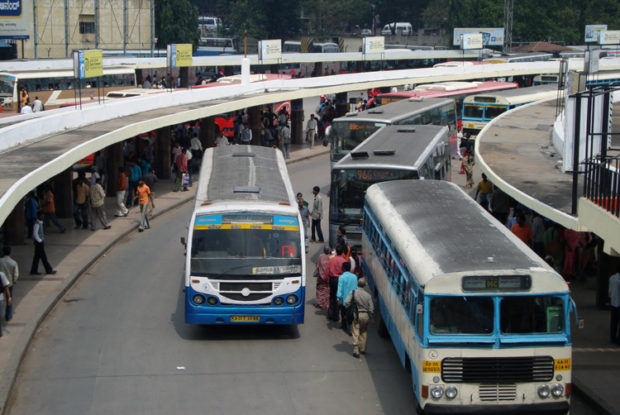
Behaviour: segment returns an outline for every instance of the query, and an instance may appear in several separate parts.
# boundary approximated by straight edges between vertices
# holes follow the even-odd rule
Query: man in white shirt
[[[310,143],[310,147],[312,148],[314,146],[314,142],[316,135],[318,125],[317,120],[314,115],[315,114],[311,114],[311,116],[307,124],[307,139]]]
[[[40,112],[44,110],[42,102],[37,95],[36,97],[35,95],[35,99],[32,106],[32,111],[35,112]]]
[[[5,300],[8,306],[12,305],[12,298],[9,289],[9,283],[8,279],[3,272],[0,272],[0,308],[3,308]],[[0,337],[2,337],[2,323],[2,319],[0,319]]]
[[[44,214],[41,210],[37,214],[37,219],[33,228],[33,237],[35,249],[30,274],[33,275],[39,275],[38,268],[39,260],[41,260],[45,268],[46,274],[56,274],[56,272],[49,263],[44,248],[44,226],[43,222]]]
[[[27,101],[26,102],[23,106],[20,111],[21,114],[29,114],[33,112],[32,107],[31,109],[30,103],[31,102]]]
[[[11,251],[11,246],[4,246],[2,252],[2,256],[0,256],[0,273],[4,273],[8,280],[9,286],[9,296],[12,298],[13,288],[17,281],[19,277],[19,269],[18,265],[16,261],[10,257]],[[9,322],[12,318],[13,313],[13,309],[12,305],[5,301],[6,306],[5,313],[5,320]],[[1,306],[0,310],[2,310]]]

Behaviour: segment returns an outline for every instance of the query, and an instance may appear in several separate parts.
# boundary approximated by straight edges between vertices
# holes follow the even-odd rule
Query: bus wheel
[[[377,314],[377,330],[379,337],[383,338],[387,338],[389,337],[389,333],[386,326],[381,314],[380,310]]]

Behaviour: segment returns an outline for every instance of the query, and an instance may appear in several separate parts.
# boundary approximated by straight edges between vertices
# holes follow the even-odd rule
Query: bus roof
[[[378,94],[379,97],[387,96],[390,97],[442,97],[466,94],[474,94],[478,92],[487,91],[503,90],[513,88],[517,88],[518,84],[514,82],[492,81],[474,81],[470,82],[460,81],[453,81],[449,82],[443,82],[427,84],[423,84],[416,86],[414,90]]]
[[[545,84],[536,86],[498,91],[493,93],[477,94],[468,96],[464,100],[465,103],[478,102],[514,105],[526,103],[554,97],[558,94],[558,86],[553,84]]]
[[[51,70],[45,69],[43,70],[29,70],[21,71],[1,72],[0,76],[12,76],[21,79],[53,78],[58,77],[74,77],[74,70]],[[131,66],[104,66],[103,71],[104,75],[127,74],[135,74],[135,68]],[[92,80],[96,80],[96,78],[92,78]]]
[[[422,180],[400,180],[380,183],[370,186],[366,193],[366,202],[381,222],[384,230],[407,263],[414,264],[418,269],[424,267],[426,271],[414,276],[420,284],[424,285],[434,278],[445,274],[470,271],[481,272],[503,272],[518,269],[552,272],[551,268],[504,226],[490,215],[474,200],[455,184],[444,181]]]
[[[296,209],[296,203],[288,175],[285,162],[281,152],[277,149],[259,146],[239,145],[232,145],[210,148],[205,151],[196,198],[196,208],[205,202],[228,201],[241,201],[287,203]]]
[[[446,98],[414,98],[410,99],[405,99],[377,107],[365,110],[361,112],[350,112],[341,117],[334,119],[334,122],[342,121],[346,122],[353,121],[372,121],[388,123],[394,122],[407,117],[417,112],[425,111],[434,107],[450,104],[454,100]]]
[[[426,159],[430,144],[441,141],[442,137],[446,136],[448,130],[446,126],[425,125],[388,125],[375,132],[339,161],[333,165],[332,169],[372,168],[377,167],[416,170],[420,168],[420,164]]]

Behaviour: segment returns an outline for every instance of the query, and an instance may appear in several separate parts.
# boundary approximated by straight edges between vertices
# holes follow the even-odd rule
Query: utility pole
[[[504,0],[504,39],[503,52],[506,53],[510,52],[512,44],[512,33],[513,11],[513,0]]]

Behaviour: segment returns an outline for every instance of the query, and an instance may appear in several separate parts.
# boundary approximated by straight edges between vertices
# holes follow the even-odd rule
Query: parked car
[[[373,34],[371,29],[365,28],[360,30],[362,31],[360,32],[361,36],[372,36]]]

